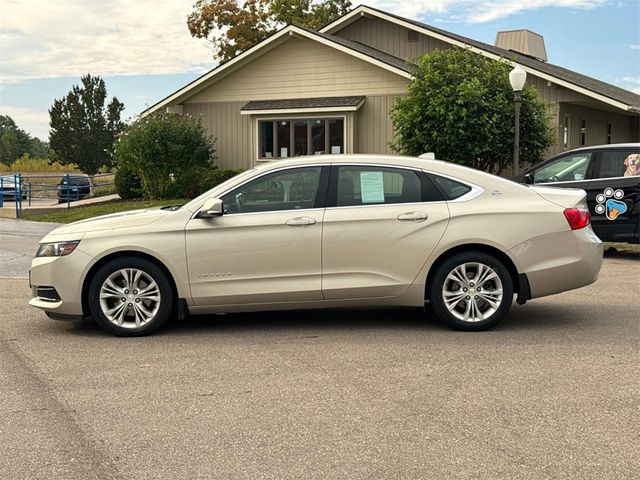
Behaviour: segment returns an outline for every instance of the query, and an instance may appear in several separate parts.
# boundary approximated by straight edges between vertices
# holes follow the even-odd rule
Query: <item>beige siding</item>
[[[188,99],[185,103],[191,103],[257,100],[374,94],[400,93],[405,91],[409,81],[405,78],[335,49],[307,39],[293,38],[266,53],[247,65],[228,75],[201,92]]]
[[[189,103],[184,105],[184,113],[201,119],[208,133],[216,137],[217,164],[224,168],[234,168],[247,169],[253,166],[252,146],[254,142],[251,118],[246,115],[240,115],[240,109],[246,102],[235,102],[233,103]]]
[[[393,137],[393,125],[389,113],[394,103],[396,96],[392,95],[384,96],[368,96],[366,102],[357,113],[356,124],[357,131],[356,144],[356,153],[372,153],[381,154],[392,153],[389,144]]]
[[[640,141],[640,133],[637,129],[637,121],[634,117],[572,104],[562,104],[560,107],[560,116],[562,123],[566,114],[569,118],[570,132],[568,149],[581,148],[581,120],[585,118],[586,124],[586,141],[585,146],[605,144],[607,140],[607,123],[612,123],[612,143],[617,143],[636,142]],[[558,152],[564,150],[562,143],[562,128],[559,128],[560,132],[558,136],[558,143],[559,147]]]
[[[333,34],[363,43],[401,58],[411,60],[430,52],[437,48],[442,49],[451,48],[450,44],[419,33],[416,42],[408,42],[408,29],[392,23],[375,18],[363,17]]]

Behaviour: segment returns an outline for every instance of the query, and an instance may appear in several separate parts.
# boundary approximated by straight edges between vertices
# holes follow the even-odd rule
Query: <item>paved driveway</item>
[[[639,478],[638,431],[639,262],[630,256],[620,255],[607,258],[599,282],[586,288],[516,306],[505,322],[488,333],[454,333],[418,311],[402,310],[335,312],[324,311],[231,315],[189,319],[148,338],[116,339],[90,324],[81,326],[48,320],[41,312],[25,307],[29,294],[25,279],[0,279],[0,477],[38,479],[147,478],[294,479],[423,479],[484,478],[632,479]]]
[[[0,278],[23,277],[27,278],[31,260],[35,254],[39,240],[45,235],[59,225],[54,223],[47,223],[19,220],[4,219],[0,218]]]

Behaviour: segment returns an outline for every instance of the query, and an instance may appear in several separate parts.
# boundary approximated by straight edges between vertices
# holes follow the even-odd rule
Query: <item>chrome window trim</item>
[[[458,203],[469,201],[481,195],[485,192],[484,188],[462,179],[445,174],[417,167],[387,164],[348,162],[313,163],[306,165],[293,165],[271,169],[265,172],[250,178],[241,183],[230,188],[222,192],[217,198],[220,198],[234,190],[241,187],[250,182],[269,174],[300,168],[344,166],[349,167],[378,167],[409,170],[416,172],[420,172],[443,177],[468,186],[472,189],[465,194],[453,200],[446,200],[427,202],[412,202],[387,204],[381,203],[366,205],[340,206],[326,207],[323,209],[336,209],[389,206]],[[316,208],[310,209],[301,209],[279,210],[260,212],[230,213],[224,215],[242,215],[261,214],[283,212],[294,212],[314,210],[320,210]],[[191,217],[192,220],[196,217],[201,207],[198,207]]]

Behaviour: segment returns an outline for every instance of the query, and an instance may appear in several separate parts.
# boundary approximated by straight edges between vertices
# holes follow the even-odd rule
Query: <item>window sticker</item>
[[[383,172],[360,172],[361,199],[363,204],[372,203],[381,203],[385,202],[384,191]]]
[[[611,187],[607,187],[604,192],[596,196],[596,201],[597,203],[594,209],[596,213],[600,215],[605,214],[606,218],[610,220],[615,220],[620,215],[625,213],[628,207],[625,202],[620,201],[624,196],[624,191],[620,189],[615,190]]]

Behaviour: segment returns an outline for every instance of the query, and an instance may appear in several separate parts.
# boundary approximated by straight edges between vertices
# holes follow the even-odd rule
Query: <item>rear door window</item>
[[[636,176],[640,175],[640,151],[626,150],[613,150],[600,153],[595,173],[593,178],[610,178],[628,176]]]
[[[337,207],[383,204],[393,204],[412,203],[441,200],[441,197],[433,185],[420,173],[410,169],[370,166],[337,166],[337,194],[336,203]]]

